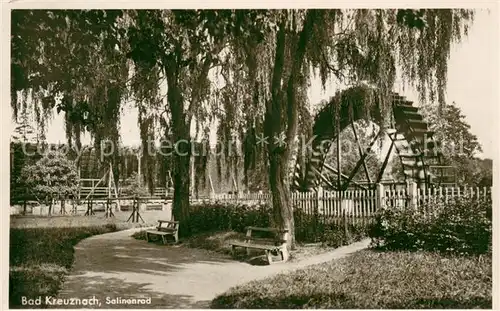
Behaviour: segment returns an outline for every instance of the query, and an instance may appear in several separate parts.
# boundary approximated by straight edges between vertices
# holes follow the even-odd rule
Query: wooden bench
[[[246,237],[244,241],[231,241],[230,244],[232,247],[233,256],[235,253],[235,248],[238,247],[246,248],[247,255],[250,255],[250,249],[264,250],[269,264],[273,264],[272,257],[273,253],[281,255],[282,262],[288,261],[289,255],[286,243],[287,238],[288,234],[288,230],[281,230],[274,228],[248,227],[245,229],[247,230]],[[271,238],[264,238],[256,237],[252,234],[255,232],[267,232],[272,234],[274,236]]]
[[[158,220],[158,225],[155,230],[150,230],[146,231],[146,239],[149,243],[150,239],[151,234],[152,235],[156,236],[160,236],[162,239],[163,244],[166,244],[166,238],[167,236],[171,236],[174,238],[174,242],[177,243],[178,241],[178,231],[179,223],[178,221],[174,221]]]

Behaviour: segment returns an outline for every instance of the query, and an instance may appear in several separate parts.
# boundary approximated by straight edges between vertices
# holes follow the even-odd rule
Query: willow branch
[[[276,39],[276,46],[274,66],[272,80],[271,89],[272,103],[268,103],[266,106],[267,111],[272,114],[272,107],[279,102],[279,95],[281,92],[281,84],[284,67],[285,41],[285,26],[283,22],[280,22],[278,33]]]
[[[300,74],[301,74],[308,42],[309,42],[311,37],[315,19],[317,14],[316,10],[308,10],[305,22],[301,31],[297,45],[297,49],[293,63],[291,73],[288,80],[287,89],[287,98],[288,102],[287,109],[287,124],[288,124],[286,136],[287,142],[292,143],[296,133],[297,123],[297,117],[298,105],[296,96],[297,82]],[[288,160],[289,151],[291,150],[290,145],[285,156]]]

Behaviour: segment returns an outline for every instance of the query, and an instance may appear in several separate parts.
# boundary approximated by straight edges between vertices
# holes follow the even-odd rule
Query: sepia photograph
[[[7,146],[3,148],[5,172],[4,198],[9,198],[8,242],[8,309],[15,309],[449,309],[493,309],[493,160],[498,157],[499,13],[495,1],[481,3],[482,7],[387,7],[299,8],[119,8],[26,7],[13,3],[2,8],[6,35],[3,79],[7,101],[2,105]]]

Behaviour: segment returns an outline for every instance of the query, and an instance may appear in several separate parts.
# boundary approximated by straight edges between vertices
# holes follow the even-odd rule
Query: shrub
[[[253,226],[268,227],[272,226],[272,211],[268,204],[260,204],[251,206],[243,204],[228,204],[217,203],[192,206],[186,226],[189,226],[189,232],[193,235],[207,232],[226,231],[245,232],[246,226]],[[338,218],[334,219],[325,219],[321,216],[308,214],[299,209],[294,209],[295,231],[295,237],[297,242],[321,242],[329,246],[335,247],[351,243],[367,236],[367,224],[363,223],[355,223],[349,222],[346,231],[344,227],[343,219]]]
[[[481,199],[464,197],[449,203],[434,203],[415,210],[410,209],[400,210],[383,210],[376,216],[376,220],[369,233],[374,243],[378,246],[393,250],[426,250],[460,254],[479,254],[491,252],[492,234],[492,202],[490,197]]]
[[[195,234],[216,231],[231,231],[244,232],[246,226],[261,226],[265,227],[269,226],[271,216],[269,206],[262,204],[252,206],[241,204],[230,204],[214,203],[216,204],[196,205],[191,207],[190,215],[185,226],[189,227],[191,234]]]
[[[147,187],[146,187],[141,183],[140,178],[137,173],[138,172],[133,172],[132,175],[125,180],[121,189],[121,195],[127,196],[131,196],[146,197],[150,196],[150,193]]]

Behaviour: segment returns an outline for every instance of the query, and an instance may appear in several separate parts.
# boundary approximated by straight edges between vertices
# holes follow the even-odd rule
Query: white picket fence
[[[385,189],[383,185],[379,184],[375,190],[347,190],[342,193],[335,191],[324,191],[320,189],[315,192],[293,192],[291,195],[292,204],[300,209],[307,214],[315,214],[330,217],[370,217],[374,215],[376,211],[382,208],[416,208],[424,206],[428,206],[440,202],[448,203],[457,198],[470,197],[474,199],[479,199],[491,196],[491,188],[487,187],[482,188],[446,187],[428,189],[422,188],[417,188],[417,184],[409,183],[406,189],[392,190],[394,189]],[[213,202],[230,203],[255,204],[271,203],[271,195],[268,193],[249,193],[245,194],[214,194],[209,200]]]

